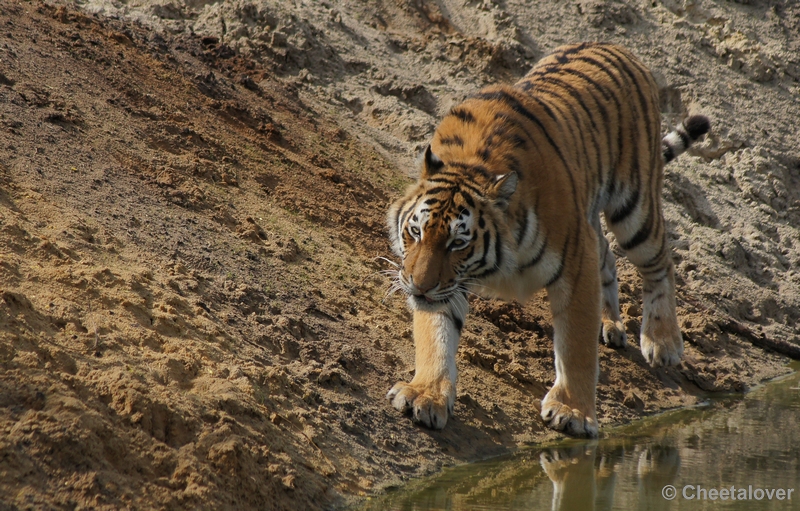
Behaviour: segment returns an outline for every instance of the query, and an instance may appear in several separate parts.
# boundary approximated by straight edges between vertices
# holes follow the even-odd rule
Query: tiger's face
[[[396,225],[402,263],[399,279],[404,291],[409,295],[412,307],[428,310],[436,310],[445,304],[456,294],[465,292],[464,282],[468,275],[468,262],[477,252],[482,253],[483,240],[479,239],[477,222],[478,210],[470,208],[460,196],[436,197],[422,192],[420,199],[407,206],[401,222]]]
[[[422,179],[406,196],[392,205],[388,216],[390,236],[395,253],[403,259],[398,271],[396,285],[408,295],[411,308],[434,312],[443,308],[458,297],[464,297],[471,285],[478,284],[481,279],[499,270],[503,261],[504,245],[501,234],[502,210],[507,204],[508,195],[498,196],[506,177],[485,176],[485,180],[476,180],[465,175],[463,171],[449,173],[447,165],[436,159],[427,149]],[[516,175],[511,185],[516,186]]]

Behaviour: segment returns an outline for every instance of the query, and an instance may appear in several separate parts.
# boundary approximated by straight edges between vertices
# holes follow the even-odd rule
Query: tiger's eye
[[[420,231],[419,227],[415,226],[410,226],[409,228],[409,232],[416,238],[418,238],[420,235]]]
[[[466,245],[466,241],[462,239],[455,239],[450,245],[448,249],[453,250],[461,248]]]

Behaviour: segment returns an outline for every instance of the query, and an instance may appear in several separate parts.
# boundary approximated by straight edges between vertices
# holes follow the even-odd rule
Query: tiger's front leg
[[[598,339],[601,327],[601,293],[596,246],[596,241],[587,239],[583,242],[584,254],[579,259],[582,264],[564,268],[562,277],[547,288],[553,318],[556,379],[553,386],[543,399],[541,405],[541,417],[550,428],[575,436],[598,437],[598,428],[596,414],[596,388],[599,370],[598,361]]]
[[[387,397],[395,408],[401,411],[411,410],[413,420],[433,429],[443,429],[453,412],[456,394],[457,371],[456,366],[456,355],[460,334],[460,328],[449,311],[431,312],[415,309],[413,323],[415,350],[415,375],[410,383],[399,382],[388,392]]]

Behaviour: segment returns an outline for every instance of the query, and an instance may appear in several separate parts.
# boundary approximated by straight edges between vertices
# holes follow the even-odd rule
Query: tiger
[[[442,118],[423,154],[419,181],[388,209],[389,244],[399,258],[393,284],[404,292],[413,317],[415,372],[411,382],[397,382],[385,396],[397,410],[411,411],[412,421],[433,429],[442,429],[454,412],[457,376],[456,353],[469,308],[468,293],[523,302],[544,287],[552,314],[555,381],[540,403],[540,414],[546,426],[572,436],[597,437],[596,388],[598,377],[598,340],[612,347],[624,347],[628,339],[620,316],[616,262],[600,221],[600,212],[624,253],[643,277],[643,311],[639,343],[645,360],[654,367],[677,365],[683,354],[683,340],[676,313],[675,274],[662,208],[663,168],[711,128],[708,117],[692,114],[662,140],[658,88],[649,69],[627,49],[613,44],[588,42],[560,47],[539,62],[515,85],[489,85],[454,107]]]

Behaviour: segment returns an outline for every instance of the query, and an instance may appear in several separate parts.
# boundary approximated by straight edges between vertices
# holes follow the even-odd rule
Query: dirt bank
[[[474,460],[547,438],[536,408],[553,376],[551,329],[545,303],[538,299],[524,306],[475,299],[459,352],[460,384],[455,418],[442,433],[417,428],[382,399],[389,386],[414,370],[409,318],[400,296],[386,297],[379,256],[390,255],[382,224],[386,206],[410,181],[415,151],[426,143],[440,113],[482,84],[517,78],[537,59],[559,44],[577,40],[605,40],[628,45],[661,75],[666,123],[690,108],[711,116],[715,130],[705,143],[670,166],[666,179],[666,210],[678,268],[679,309],[688,351],[680,368],[651,370],[634,344],[619,352],[602,347],[598,409],[602,426],[624,422],[651,412],[692,403],[704,392],[736,391],[784,371],[785,358],[756,346],[767,342],[796,343],[800,277],[798,90],[798,7],[789,1],[755,5],[724,2],[416,2],[196,2],[170,1],[52,5],[25,1],[0,3],[0,330],[0,508],[327,509],[447,465]],[[630,338],[638,332],[640,281],[631,266],[620,259],[621,302]]]

